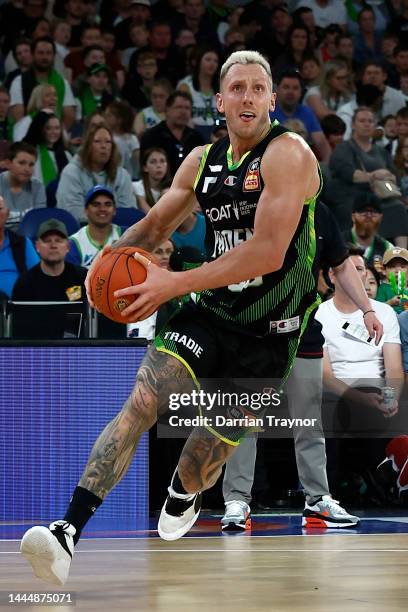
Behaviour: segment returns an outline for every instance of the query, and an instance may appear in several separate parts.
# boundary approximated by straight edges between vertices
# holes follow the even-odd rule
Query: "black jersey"
[[[298,226],[288,248],[283,265],[280,270],[227,287],[205,290],[200,294],[197,305],[208,314],[217,318],[218,322],[237,328],[257,336],[294,332],[299,336],[299,330],[304,328],[309,314],[319,303],[316,290],[317,276],[315,268],[316,243],[314,221],[316,195],[305,202]],[[210,260],[214,260],[242,242],[253,238],[254,220],[258,201],[264,186],[260,168],[262,157],[270,141],[288,131],[275,121],[266,137],[236,163],[233,163],[230,143],[228,137],[206,147],[200,164],[195,183],[195,193],[206,219],[206,248]],[[279,172],[279,160],[277,160],[277,172]]]

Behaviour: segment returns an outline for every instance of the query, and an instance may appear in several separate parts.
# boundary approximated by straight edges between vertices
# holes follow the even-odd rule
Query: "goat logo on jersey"
[[[245,177],[243,187],[243,191],[260,191],[261,186],[260,177],[260,164],[261,158],[257,156],[249,165]]]

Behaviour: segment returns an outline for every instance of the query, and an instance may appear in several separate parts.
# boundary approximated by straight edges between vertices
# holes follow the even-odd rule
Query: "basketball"
[[[114,291],[142,283],[146,278],[146,270],[144,266],[133,258],[136,251],[155,263],[156,263],[154,256],[140,248],[134,247],[121,247],[108,252],[101,257],[95,269],[92,274],[90,281],[91,293],[96,309],[110,319],[119,323],[129,323],[131,321],[121,316],[121,312],[135,300],[135,296],[131,295],[119,297],[114,297]]]

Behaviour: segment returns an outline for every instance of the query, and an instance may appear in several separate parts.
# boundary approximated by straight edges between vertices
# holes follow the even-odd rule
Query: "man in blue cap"
[[[117,225],[113,224],[112,221],[116,211],[116,207],[113,193],[109,188],[103,185],[96,185],[87,192],[85,200],[85,214],[89,223],[74,234],[70,236],[70,250],[66,261],[89,268],[94,258],[104,246],[111,244],[121,236],[121,228]]]

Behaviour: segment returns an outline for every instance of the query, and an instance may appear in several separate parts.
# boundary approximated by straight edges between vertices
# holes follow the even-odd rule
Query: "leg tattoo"
[[[236,447],[226,443],[212,435],[205,429],[198,427],[193,430],[184,447],[178,465],[178,472],[184,488],[189,493],[193,493],[205,490],[213,486],[221,474],[222,467],[226,461],[234,451]]]
[[[141,435],[155,423],[157,416],[162,414],[168,409],[168,394],[192,388],[193,384],[190,375],[184,365],[175,358],[152,347],[148,352],[137,375],[136,384],[130,396],[119,413],[105,428],[95,443],[84,471],[78,484],[103,499],[121,479],[125,474],[131,462]]]

